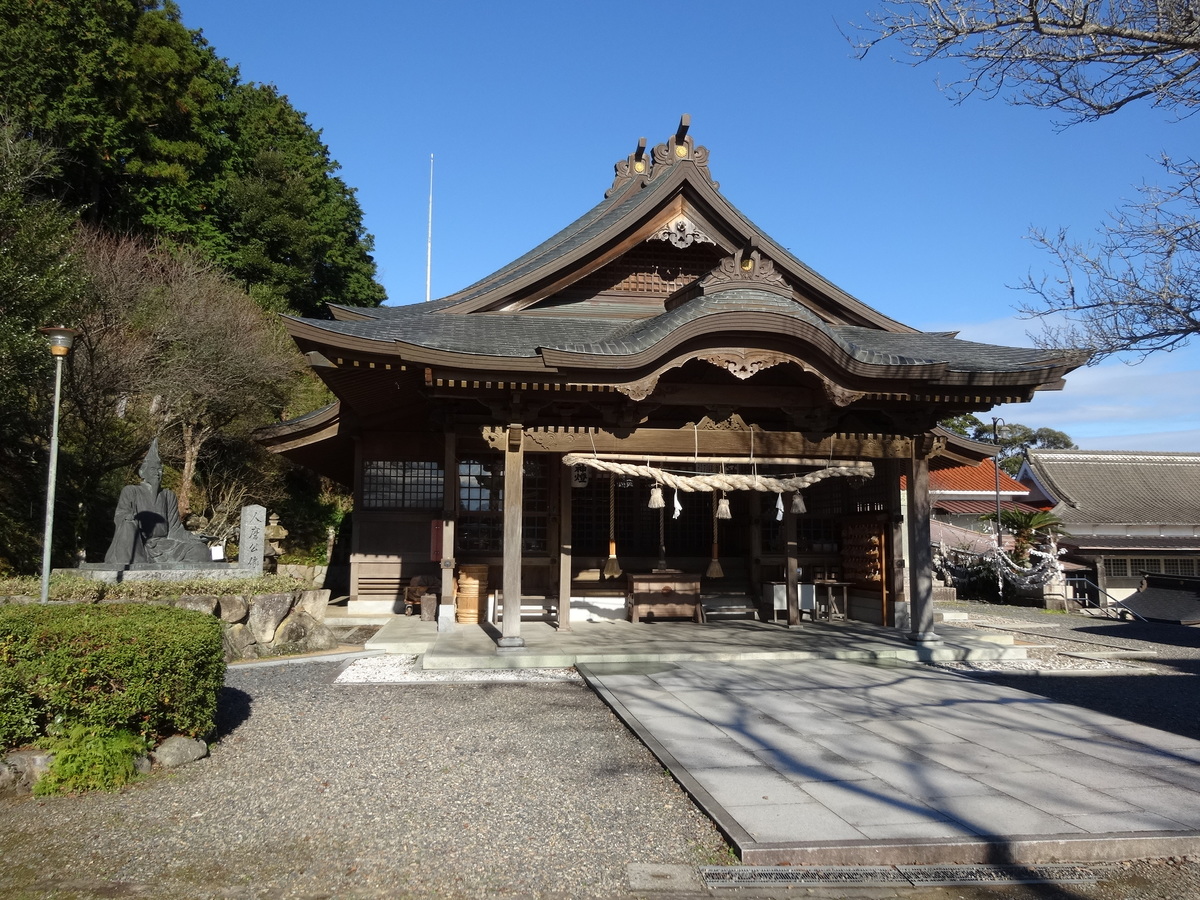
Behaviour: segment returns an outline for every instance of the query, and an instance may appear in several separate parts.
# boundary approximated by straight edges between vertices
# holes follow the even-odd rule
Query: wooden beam
[[[559,488],[559,520],[558,535],[559,549],[558,572],[558,631],[571,631],[570,614],[573,561],[572,532],[572,484],[571,473],[559,466],[558,478]]]
[[[912,437],[892,434],[824,434],[755,430],[752,438],[748,429],[642,427],[625,429],[550,426],[523,429],[523,439],[525,452],[580,453],[624,453],[643,457],[647,454],[687,456],[702,455],[753,456],[757,459],[776,457],[792,459],[797,457],[857,459],[907,459],[911,455]],[[471,429],[495,450],[504,450],[509,431],[505,426],[479,425]]]
[[[457,474],[457,437],[453,430],[448,430],[445,435],[444,444],[442,535],[442,555],[440,563],[441,579],[441,603],[439,607],[439,630],[450,630],[456,619],[454,581],[456,563],[455,540],[459,484]]]
[[[907,636],[909,640],[924,643],[936,642],[932,594],[932,554],[930,521],[931,507],[929,492],[929,458],[914,454],[908,467],[907,486],[908,569],[911,630]]]
[[[759,457],[737,456],[677,455],[597,453],[594,458],[608,461],[642,463],[659,462],[664,463],[737,464],[760,463],[765,465],[812,466],[824,467],[831,466],[866,467],[863,460],[845,459],[788,457]]]
[[[523,449],[522,428],[521,424],[512,424],[508,426],[505,450],[503,520],[503,609],[502,636],[497,643],[500,649],[519,649],[526,645],[520,634],[521,621],[523,491]]]

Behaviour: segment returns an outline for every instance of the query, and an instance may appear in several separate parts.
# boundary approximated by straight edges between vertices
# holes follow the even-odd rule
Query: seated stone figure
[[[162,466],[156,438],[138,472],[143,480],[141,484],[125,486],[121,491],[114,518],[116,529],[104,561],[113,565],[150,564],[175,565],[211,562],[211,554],[204,540],[184,528],[179,515],[176,495],[168,489],[160,489]]]

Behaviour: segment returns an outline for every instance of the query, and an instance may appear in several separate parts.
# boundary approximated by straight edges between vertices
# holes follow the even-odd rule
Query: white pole
[[[51,442],[49,452],[47,496],[44,525],[43,554],[40,593],[40,603],[48,603],[51,557],[58,449],[58,425],[61,390],[63,355],[55,355],[55,380]]]
[[[431,152],[430,161],[430,179],[428,213],[427,244],[427,260],[426,283],[425,301],[429,302],[431,298],[431,271],[432,237],[433,191],[434,163],[434,156]]]

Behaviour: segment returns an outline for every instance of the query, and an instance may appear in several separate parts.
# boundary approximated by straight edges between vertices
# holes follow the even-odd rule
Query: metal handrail
[[[1066,580],[1067,584],[1073,588],[1075,584],[1082,583],[1087,587],[1096,591],[1098,595],[1102,595],[1109,601],[1107,605],[1103,605],[1097,601],[1094,605],[1096,609],[1109,609],[1116,607],[1129,614],[1139,621],[1147,621],[1143,617],[1125,605],[1123,601],[1116,598],[1099,585],[1084,576],[1069,576]],[[1088,594],[1084,594],[1082,599],[1089,602],[1084,604],[1085,608],[1089,605],[1091,598]],[[1076,596],[1072,598],[1079,601],[1080,597]]]

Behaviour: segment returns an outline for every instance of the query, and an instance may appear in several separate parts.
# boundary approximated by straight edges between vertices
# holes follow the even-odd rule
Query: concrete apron
[[[685,621],[630,622],[619,620],[572,622],[572,631],[561,631],[544,621],[522,621],[521,632],[526,647],[516,650],[498,648],[499,628],[490,624],[457,626],[452,632],[438,632],[435,623],[398,615],[387,622],[365,646],[370,650],[419,656],[425,669],[536,668],[573,666],[579,664],[711,661],[829,659],[882,659],[920,661],[978,659],[1024,659],[1027,653],[1006,634],[981,634],[977,631],[946,625],[939,626],[937,644],[915,644],[897,630],[853,622],[809,622],[792,630],[775,624],[744,620],[701,623]]]
[[[773,661],[581,664],[578,671],[722,830],[746,865],[849,865],[1018,864],[1113,861],[1127,858],[1191,855],[1200,851],[1200,742],[1012,689],[904,661],[827,659],[822,661]]]

